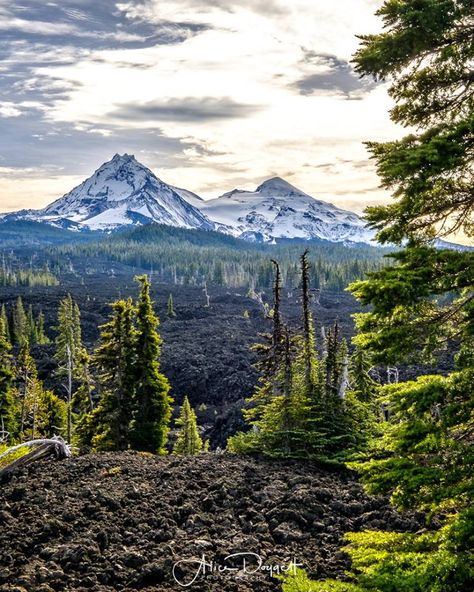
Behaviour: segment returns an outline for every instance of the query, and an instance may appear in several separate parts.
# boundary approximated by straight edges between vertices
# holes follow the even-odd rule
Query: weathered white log
[[[31,452],[20,457],[4,467],[0,469],[0,476],[6,473],[10,473],[17,468],[53,454],[58,458],[63,458],[70,457],[72,453],[69,445],[61,437],[54,437],[50,439],[38,439],[29,441],[12,447],[0,455],[0,460],[17,451],[23,448],[34,448]]]

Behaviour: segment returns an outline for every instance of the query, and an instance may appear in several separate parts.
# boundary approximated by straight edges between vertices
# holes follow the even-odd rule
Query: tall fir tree
[[[67,429],[67,404],[52,392],[44,389],[40,394],[39,403],[37,428],[40,435],[46,438],[51,438],[55,436],[65,436]]]
[[[176,425],[181,427],[180,428],[177,433],[176,441],[173,450],[174,454],[181,455],[195,455],[201,452],[203,448],[203,443],[198,428],[196,415],[189,402],[188,397],[185,397],[181,410],[180,416],[176,421]]]
[[[98,371],[98,378],[101,394],[99,403],[92,413],[82,415],[79,433],[83,444],[91,444],[96,450],[126,450],[130,445],[130,432],[135,400],[137,359],[136,358],[136,345],[137,335],[134,325],[134,307],[132,301],[129,299],[116,301],[112,305],[113,312],[111,320],[102,326],[100,342],[94,356],[94,364]],[[82,397],[80,406],[87,405],[87,401]],[[83,360],[83,372],[87,371]]]
[[[316,380],[316,351],[314,331],[314,323],[311,308],[310,270],[309,255],[308,250],[305,250],[301,257],[301,281],[302,301],[303,323],[304,352],[305,360],[305,374],[306,386],[308,397],[314,397],[314,393]]]
[[[10,324],[6,308],[5,303],[3,303],[1,308],[1,312],[0,317],[2,321],[2,333],[3,337],[7,340],[7,342],[11,343],[10,326]]]
[[[396,142],[368,143],[384,187],[393,191],[393,203],[368,209],[366,215],[381,242],[400,245],[392,264],[352,286],[353,294],[372,309],[358,316],[356,345],[369,351],[375,363],[393,364],[410,361],[436,363],[436,354],[447,347],[458,351],[455,368],[446,375],[427,375],[381,388],[379,400],[392,410],[376,455],[359,467],[371,492],[391,495],[393,503],[403,509],[422,510],[442,528],[420,533],[367,532],[350,534],[348,550],[353,560],[354,589],[360,592],[372,590],[390,592],[394,590],[455,592],[474,589],[474,512],[471,505],[474,488],[474,353],[474,252],[439,248],[433,239],[451,237],[455,231],[470,239],[474,236],[474,178],[473,155],[474,103],[472,65],[474,58],[474,13],[472,0],[386,0],[377,13],[384,21],[383,32],[362,37],[362,46],[354,58],[358,74],[390,81],[389,93],[396,103],[391,112],[392,120],[415,130]],[[307,588],[316,591],[337,589],[338,582],[304,583]]]
[[[18,397],[19,419],[19,436],[21,441],[30,438],[34,439],[40,435],[39,423],[41,420],[41,411],[40,407],[42,398],[44,393],[43,385],[39,379],[35,362],[31,355],[27,338],[20,349],[16,362],[15,380]]]
[[[372,377],[371,372],[373,368],[372,357],[369,352],[359,347],[355,349],[355,350],[350,359],[350,378],[352,388],[355,394],[360,400],[369,402],[374,399],[378,386],[377,381]]]
[[[40,345],[46,345],[50,343],[50,340],[45,331],[45,322],[44,315],[42,311],[40,311],[36,320],[36,327],[37,343]]]
[[[27,322],[28,340],[31,346],[37,344],[37,328],[34,316],[33,310],[33,306],[30,304],[28,308],[27,318]]]
[[[6,337],[5,324],[4,318],[0,317],[0,443],[9,442],[13,441],[17,434],[18,426],[18,409],[13,390],[13,374],[11,368],[11,357],[10,352],[11,346]]]
[[[78,305],[73,300],[70,293],[65,298],[60,301],[58,309],[58,324],[56,329],[58,333],[55,341],[56,349],[54,357],[58,364],[57,375],[64,378],[64,387],[66,392],[68,409],[67,416],[67,439],[71,443],[73,434],[73,409],[72,402],[73,396],[74,382],[77,377],[80,356],[83,348],[81,340],[80,313]]]
[[[15,307],[13,311],[12,319],[12,323],[13,331],[13,344],[22,346],[28,338],[29,334],[29,330],[28,319],[26,314],[21,296],[18,296]]]
[[[169,430],[169,424],[171,417],[171,398],[169,394],[170,387],[166,378],[160,371],[159,360],[161,340],[158,330],[159,320],[154,311],[153,304],[150,294],[150,283],[147,276],[137,276],[137,280],[140,286],[140,293],[136,308],[137,312],[137,332],[136,347],[137,357],[135,391],[136,407],[132,436],[132,446],[138,450],[164,454]]]

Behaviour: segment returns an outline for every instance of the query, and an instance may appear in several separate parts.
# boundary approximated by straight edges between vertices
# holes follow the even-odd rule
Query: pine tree
[[[146,276],[140,276],[136,278],[140,285],[140,294],[137,304],[137,338],[136,343],[137,361],[135,386],[136,408],[132,437],[132,446],[136,449],[160,454],[164,454],[171,416],[171,399],[169,395],[169,384],[164,375],[160,372],[159,361],[161,339],[157,330],[159,320],[154,311],[150,293],[150,282]]]
[[[395,590],[456,592],[474,589],[474,563],[472,553],[474,514],[472,507],[474,450],[474,342],[474,252],[437,248],[434,238],[450,237],[452,232],[463,232],[466,238],[474,237],[473,148],[474,97],[472,91],[472,62],[474,58],[474,16],[472,0],[386,0],[377,13],[385,21],[383,32],[362,37],[362,46],[355,57],[357,73],[391,81],[389,92],[396,103],[390,114],[394,121],[417,130],[397,141],[369,144],[384,187],[393,190],[394,200],[390,205],[368,208],[366,215],[381,242],[400,245],[391,265],[368,275],[368,279],[351,286],[357,298],[372,309],[357,317],[357,346],[369,351],[375,363],[393,364],[414,360],[435,362],[435,354],[448,344],[451,350],[459,349],[455,369],[446,375],[425,375],[413,380],[381,388],[379,400],[390,407],[390,419],[377,454],[359,467],[371,493],[390,494],[397,507],[423,510],[443,527],[422,534],[377,532],[353,533],[349,539],[357,590],[388,592]],[[334,589],[336,582],[307,583],[308,590]]]
[[[98,405],[89,415],[83,415],[79,432],[83,444],[91,444],[96,450],[126,450],[130,444],[130,429],[135,400],[136,384],[136,343],[137,335],[133,325],[134,309],[131,299],[115,301],[112,305],[113,312],[111,320],[101,327],[101,334],[100,343],[94,355],[94,363],[98,371],[98,379],[100,387],[101,397]],[[88,404],[82,396],[81,405]],[[84,363],[82,367],[85,373]]]
[[[180,417],[176,421],[176,425],[181,426],[177,434],[177,438],[173,450],[174,454],[181,455],[195,455],[201,452],[203,447],[203,443],[198,430],[196,414],[190,405],[188,398],[185,397],[181,411]]]
[[[314,332],[314,326],[311,309],[310,300],[310,280],[309,276],[310,268],[310,264],[308,258],[308,250],[306,250],[301,257],[301,288],[302,292],[303,322],[304,351],[305,359],[305,375],[307,395],[310,397],[314,396],[316,365],[316,352]]]
[[[174,309],[173,297],[171,293],[170,292],[167,304],[167,315],[169,318],[173,318],[176,317],[176,313]]]
[[[74,393],[72,401],[72,405],[75,412],[79,417],[83,417],[94,410],[94,404],[93,395],[95,388],[94,379],[90,367],[91,360],[87,350],[83,348],[79,356],[77,372],[77,379],[79,383],[79,386]]]
[[[13,392],[13,375],[11,369],[11,360],[10,351],[11,347],[5,336],[5,327],[3,318],[0,316],[0,443],[14,439],[16,437],[18,426],[18,411],[16,401]]]
[[[7,340],[7,342],[11,343],[10,328],[9,318],[8,317],[5,304],[3,303],[1,308],[1,312],[0,316],[2,323],[1,328],[2,326],[2,333],[3,337]]]
[[[37,425],[39,434],[46,438],[51,438],[54,436],[64,436],[67,429],[67,404],[56,396],[53,392],[47,390],[43,390],[39,399],[38,420]]]
[[[50,343],[50,339],[48,337],[45,332],[44,322],[44,315],[42,311],[39,312],[36,322],[36,327],[37,343],[40,345],[46,345]]]
[[[30,436],[33,440],[38,434],[38,423],[40,412],[39,406],[41,397],[43,393],[42,385],[38,378],[36,365],[31,355],[28,340],[25,340],[20,349],[17,360],[16,377],[19,405],[19,434],[21,441]]]
[[[28,308],[27,319],[28,340],[31,346],[37,344],[37,329],[34,317],[32,304],[30,304]]]
[[[55,341],[56,346],[55,359],[58,364],[57,375],[65,378],[65,382],[64,386],[67,396],[68,414],[67,439],[71,443],[73,432],[73,411],[72,404],[74,381],[77,377],[78,364],[82,349],[80,321],[80,312],[77,304],[73,301],[72,297],[69,293],[65,298],[60,301],[58,309],[58,324],[57,328],[58,334]]]
[[[359,400],[370,402],[374,398],[378,385],[378,384],[372,377],[370,373],[373,367],[370,353],[360,348],[356,348],[350,359],[350,379],[352,389]]]
[[[23,302],[20,295],[17,300],[15,308],[13,312],[13,340],[14,344],[19,345],[23,345],[28,338],[29,333],[29,329],[27,316],[24,309]]]

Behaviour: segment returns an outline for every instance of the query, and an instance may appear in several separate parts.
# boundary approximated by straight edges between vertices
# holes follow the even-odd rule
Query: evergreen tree
[[[302,292],[303,322],[304,351],[305,359],[305,376],[307,393],[310,398],[316,394],[314,393],[316,378],[315,379],[316,368],[316,352],[314,332],[314,326],[311,309],[310,300],[310,279],[309,274],[310,270],[310,266],[308,258],[308,250],[306,250],[301,257],[301,288]]]
[[[39,312],[36,322],[36,327],[37,343],[40,345],[46,345],[50,343],[50,339],[48,337],[45,332],[44,322],[44,315],[42,311]]]
[[[5,336],[5,327],[3,318],[0,316],[0,443],[14,439],[17,433],[18,425],[18,411],[16,402],[13,391],[13,375],[11,369],[11,360],[10,351],[11,347]]]
[[[94,410],[94,404],[93,395],[95,388],[94,379],[90,367],[91,360],[87,350],[83,348],[79,356],[77,372],[77,377],[79,384],[79,386],[74,393],[72,401],[72,405],[76,414],[81,418]]]
[[[131,299],[115,301],[112,305],[112,319],[102,327],[100,342],[94,356],[94,363],[98,370],[98,378],[101,394],[101,398],[97,407],[89,415],[83,415],[79,432],[83,444],[91,444],[96,450],[126,450],[130,444],[130,427],[133,413],[136,384],[136,343],[137,335],[133,325],[134,309]],[[82,395],[81,406],[87,405],[87,400]],[[83,370],[85,373],[85,366],[83,361]]]
[[[352,389],[357,397],[362,401],[370,402],[374,398],[378,385],[378,384],[372,377],[370,373],[373,367],[370,353],[358,347],[355,350],[350,359],[350,380]]]
[[[357,73],[391,81],[390,93],[396,103],[390,114],[395,122],[418,129],[398,141],[369,144],[384,186],[394,192],[393,204],[367,209],[367,217],[381,242],[398,244],[401,248],[392,258],[394,263],[353,286],[351,291],[372,310],[358,316],[357,346],[369,351],[376,363],[392,364],[409,360],[435,360],[434,355],[448,344],[459,351],[456,368],[446,376],[430,375],[381,388],[379,401],[391,407],[390,421],[373,457],[359,467],[371,492],[392,495],[392,501],[401,508],[424,510],[444,526],[418,535],[378,532],[352,533],[349,539],[357,592],[405,590],[412,592],[456,592],[474,589],[474,561],[472,553],[474,534],[473,492],[474,374],[474,252],[437,248],[433,240],[459,232],[470,238],[474,237],[473,148],[474,96],[472,90],[472,62],[474,58],[474,14],[472,0],[386,0],[378,12],[386,25],[382,33],[362,37],[362,46],[355,57]],[[337,589],[337,582],[320,582],[306,586],[312,590]]]
[[[10,328],[9,318],[8,317],[5,304],[3,303],[1,308],[1,312],[0,316],[2,323],[1,328],[2,332],[2,336],[7,340],[7,342],[11,343]]]
[[[54,436],[64,436],[67,429],[67,404],[56,396],[53,392],[42,390],[39,401],[38,430],[41,435],[46,438],[51,438]]]
[[[38,436],[38,422],[40,414],[39,406],[43,391],[42,385],[38,378],[36,365],[31,355],[27,338],[20,349],[17,360],[16,374],[16,379],[19,404],[19,434],[21,441],[29,437],[33,439]]]
[[[136,403],[136,408],[132,436],[132,445],[135,449],[161,454],[165,453],[165,448],[171,415],[171,399],[169,395],[169,384],[164,375],[160,372],[159,361],[161,339],[157,330],[159,320],[154,311],[150,293],[150,282],[146,276],[140,276],[136,278],[140,285],[140,294],[137,304],[137,332],[136,347],[137,357],[135,391]]]
[[[251,432],[237,434],[229,439],[228,446],[232,452],[262,452],[271,456],[314,457],[323,458],[343,454],[361,445],[366,439],[371,426],[371,409],[356,399],[349,391],[349,365],[347,343],[341,338],[338,324],[328,331],[325,341],[325,353],[321,360],[315,348],[314,329],[309,300],[310,296],[309,267],[306,251],[301,258],[301,270],[303,293],[303,334],[295,335],[283,324],[280,309],[280,268],[274,261],[275,273],[272,323],[273,327],[272,333],[261,336],[265,340],[254,348],[259,355],[258,368],[260,372],[259,384],[243,412],[245,418],[253,428]]]
[[[34,317],[32,304],[30,304],[28,308],[27,321],[28,339],[30,344],[33,345],[37,343],[37,329]]]
[[[77,377],[79,358],[83,349],[81,339],[80,316],[80,312],[77,304],[73,301],[72,297],[69,293],[65,298],[60,301],[58,309],[58,324],[57,328],[58,334],[55,341],[56,346],[55,359],[58,364],[57,375],[65,378],[65,382],[64,387],[67,395],[68,415],[67,438],[70,443],[72,441],[73,423],[73,411],[72,404],[74,381]]]
[[[29,328],[27,316],[24,309],[23,302],[21,296],[18,296],[15,308],[13,312],[13,340],[14,344],[19,345],[23,345],[28,338],[29,334]]]
[[[171,293],[170,292],[167,304],[167,315],[169,318],[173,318],[176,317],[176,313],[174,309],[173,297]]]
[[[176,420],[176,424],[180,427],[177,434],[177,438],[173,450],[174,454],[181,455],[195,455],[201,452],[203,447],[203,443],[198,430],[196,414],[190,405],[188,398],[185,397],[181,411],[180,417]]]

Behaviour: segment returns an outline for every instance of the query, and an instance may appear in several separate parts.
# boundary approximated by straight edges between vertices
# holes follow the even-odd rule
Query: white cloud
[[[188,150],[186,162],[179,158],[175,167],[164,168],[160,154],[149,150],[138,156],[163,178],[210,197],[239,184],[252,188],[268,175],[279,174],[308,192],[344,205],[364,204],[369,200],[385,199],[372,166],[353,166],[368,159],[362,141],[369,139],[388,139],[400,133],[387,117],[390,103],[385,89],[380,86],[361,94],[358,100],[347,100],[347,93],[315,88],[310,95],[302,95],[295,86],[305,76],[328,71],[328,64],[309,63],[308,53],[334,56],[337,63],[346,64],[359,44],[356,35],[377,30],[381,23],[372,15],[380,3],[369,0],[339,0],[333,4],[322,0],[263,1],[247,0],[148,0],[144,3],[122,2],[116,5],[131,20],[142,19],[150,24],[168,21],[206,24],[208,28],[180,43],[133,49],[91,50],[82,53],[75,63],[51,66],[43,62],[36,67],[32,80],[35,84],[49,80],[65,89],[46,113],[52,126],[65,122],[100,131],[117,122],[117,110],[127,105],[171,105],[184,99],[223,105],[224,97],[234,104],[260,107],[243,111],[240,117],[216,118],[172,118],[161,109],[149,110],[149,117],[121,119],[121,125],[146,130],[154,123],[166,135],[200,145],[204,150]],[[332,163],[332,168],[321,167],[325,163]]]

